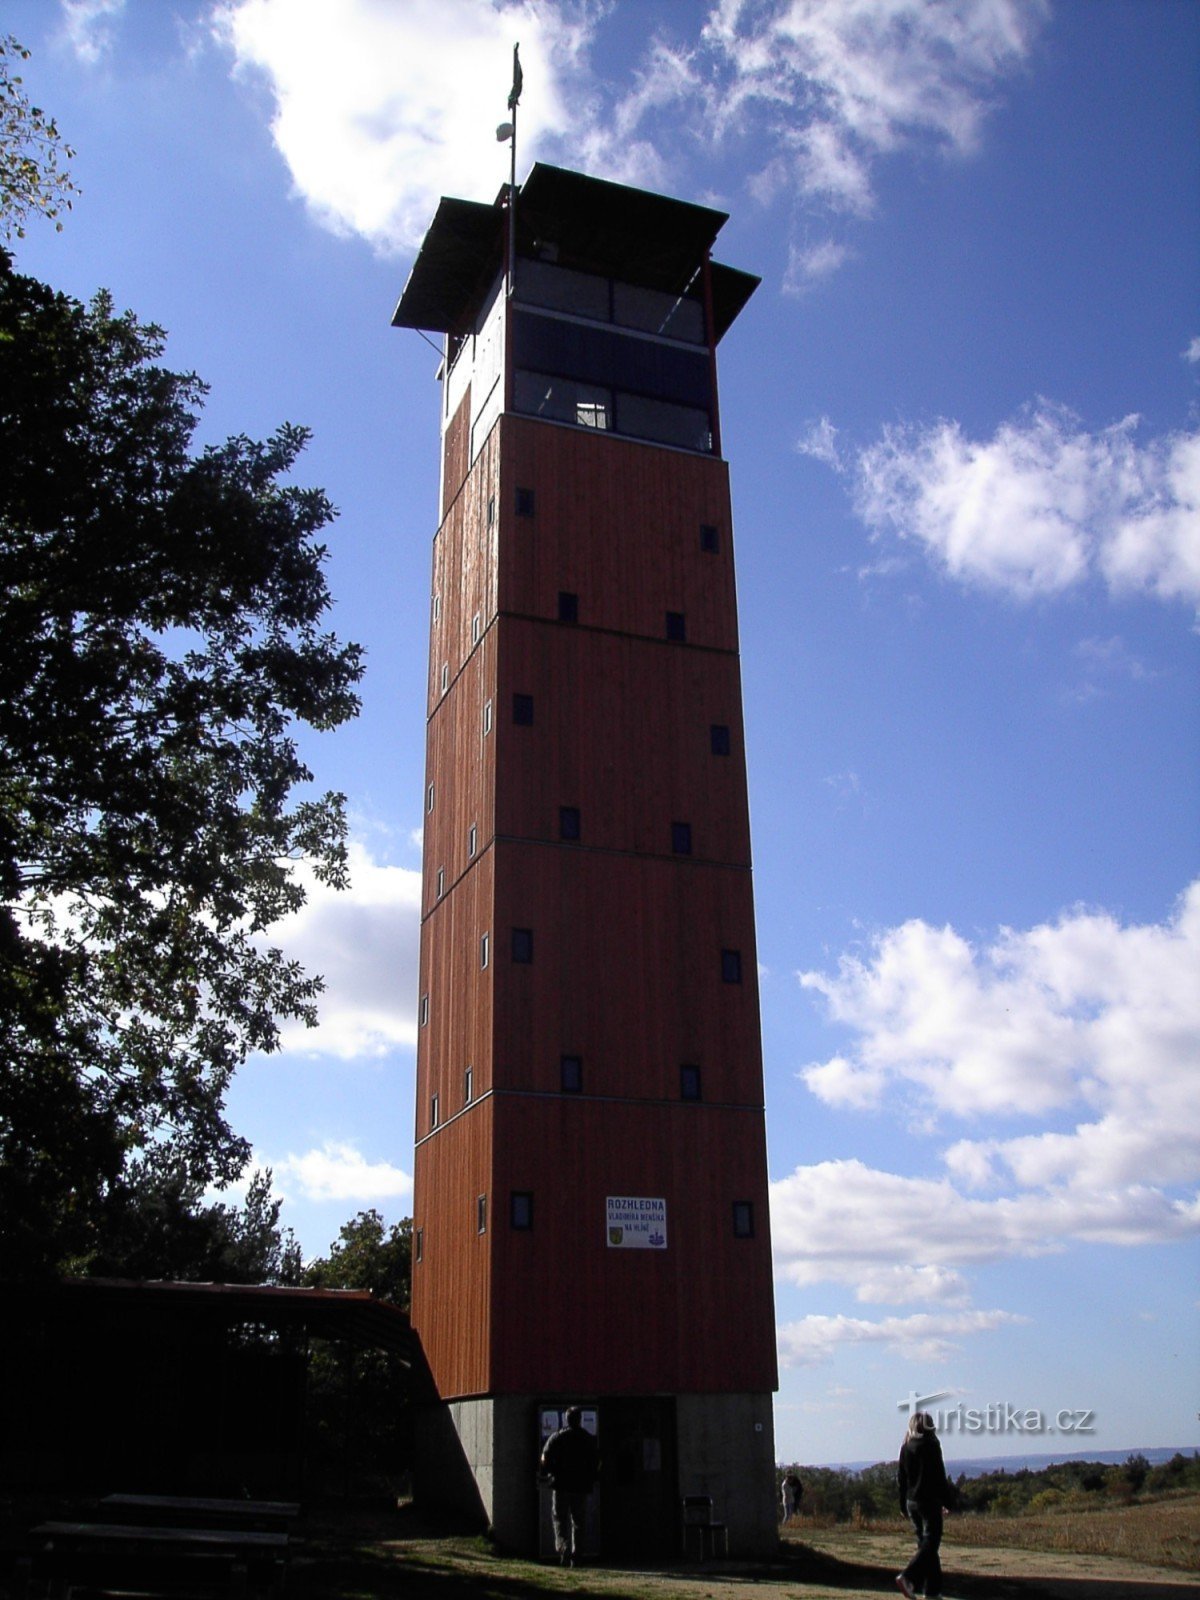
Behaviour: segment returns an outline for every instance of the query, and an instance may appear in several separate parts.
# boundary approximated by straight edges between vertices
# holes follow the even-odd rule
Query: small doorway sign
[[[620,1249],[652,1249],[665,1250],[667,1246],[667,1216],[665,1199],[621,1196],[609,1196],[606,1200],[606,1235],[608,1247]]]

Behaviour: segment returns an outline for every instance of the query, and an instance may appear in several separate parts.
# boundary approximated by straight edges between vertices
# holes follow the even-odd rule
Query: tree
[[[320,630],[330,601],[317,534],[335,515],[323,491],[287,482],[308,433],[286,423],[264,443],[241,437],[191,453],[206,385],[158,364],[166,336],[98,295],[89,308],[15,272],[0,252],[0,869],[0,1275],[87,1263],[136,1182],[154,1168],[191,1185],[226,1184],[243,1170],[250,1152],[224,1119],[226,1086],[248,1052],[276,1049],[281,1018],[314,1021],[319,982],[265,941],[266,929],[305,899],[291,864],[304,857],[320,880],[342,887],[346,872],[344,797],[314,794],[296,743],[297,724],[329,730],[356,714],[361,651]]]
[[[299,1285],[303,1266],[300,1247],[291,1230],[280,1227],[281,1200],[271,1195],[271,1169],[255,1171],[249,1184],[244,1205],[240,1208],[219,1203],[205,1204],[202,1188],[177,1167],[166,1169],[151,1156],[132,1161],[127,1182],[113,1206],[88,1267],[92,1275],[196,1282]]]
[[[412,1257],[412,1219],[406,1218],[387,1228],[379,1212],[373,1209],[359,1213],[341,1228],[327,1258],[320,1258],[306,1266],[304,1279],[311,1287],[368,1290],[381,1299],[407,1310],[410,1304]]]
[[[40,213],[62,228],[60,215],[63,208],[70,209],[76,189],[59,158],[73,159],[75,151],[63,141],[54,120],[27,98],[21,75],[13,73],[13,66],[28,60],[30,52],[11,35],[0,36],[0,236],[5,240],[26,235],[24,224],[30,213]]]
[[[311,1351],[308,1373],[308,1404],[315,1437],[318,1476],[344,1492],[388,1488],[393,1494],[411,1453],[411,1375],[397,1353],[373,1348],[362,1349],[316,1341]],[[304,1282],[315,1288],[365,1290],[407,1311],[411,1300],[412,1222],[409,1217],[388,1227],[378,1210],[363,1210],[341,1227],[327,1257],[311,1262],[304,1270]]]

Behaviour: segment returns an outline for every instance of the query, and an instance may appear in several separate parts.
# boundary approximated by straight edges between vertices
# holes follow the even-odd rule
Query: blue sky
[[[439,194],[491,200],[507,175],[507,146],[496,143],[516,40],[525,69],[517,175],[541,158],[728,210],[717,254],[764,281],[721,347],[722,432],[732,472],[754,845],[782,1383],[775,1413],[779,1459],[828,1462],[891,1455],[909,1392],[947,1391],[939,1406],[1094,1413],[1085,1435],[984,1432],[946,1440],[952,1456],[1198,1443],[1196,1237],[1200,1224],[1200,812],[1196,677],[1200,599],[1200,10],[1188,0],[392,0],[9,0],[4,23],[33,51],[25,82],[74,146],[80,195],[61,235],[32,224],[17,264],[84,298],[99,287],[170,331],[169,361],[210,381],[204,439],[302,421],[315,431],[300,476],[325,487],[342,513],[330,533],[335,628],[369,652],[362,717],[308,748],[320,784],[346,791],[354,821],[354,887],[337,900],[320,889],[278,938],[328,979],[323,1026],[240,1073],[229,1108],[285,1197],[284,1216],[313,1255],[363,1206],[397,1219],[410,1210],[418,899],[430,543],[437,523],[436,353],[388,320]]]

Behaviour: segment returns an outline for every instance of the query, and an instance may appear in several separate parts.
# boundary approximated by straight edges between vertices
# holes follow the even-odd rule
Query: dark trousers
[[[552,1492],[552,1516],[555,1532],[556,1548],[559,1554],[573,1559],[580,1549],[586,1516],[588,1494],[554,1488]]]
[[[917,1551],[904,1570],[904,1575],[919,1592],[922,1588],[926,1596],[935,1597],[941,1595],[942,1579],[939,1549],[943,1531],[943,1514],[940,1507],[923,1507],[916,1502],[908,1501],[906,1509],[916,1534]]]

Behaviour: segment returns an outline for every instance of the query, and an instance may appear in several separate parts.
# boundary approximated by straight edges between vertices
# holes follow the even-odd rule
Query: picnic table
[[[252,1576],[255,1587],[284,1588],[289,1541],[288,1533],[244,1527],[184,1526],[96,1521],[46,1521],[33,1528],[35,1572],[44,1573],[51,1585],[93,1579],[97,1573],[135,1581],[148,1576],[157,1584],[165,1576],[183,1579],[201,1569],[206,1577],[219,1579],[224,1585],[241,1591]]]
[[[111,1493],[101,1498],[99,1505],[102,1517],[112,1513],[120,1519],[142,1523],[176,1523],[181,1526],[196,1526],[259,1527],[281,1532],[300,1515],[300,1506],[297,1502],[266,1501],[243,1499],[157,1495],[137,1493]]]

